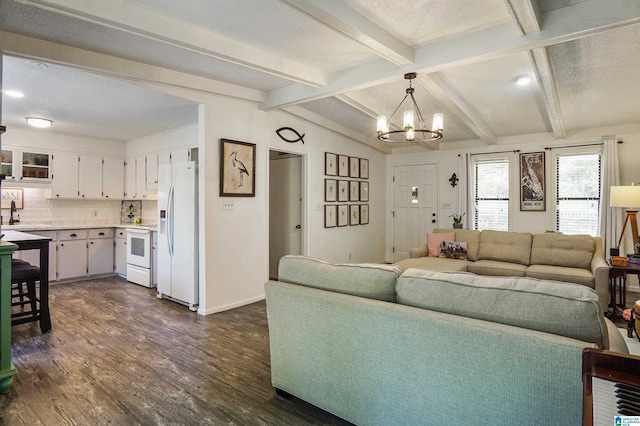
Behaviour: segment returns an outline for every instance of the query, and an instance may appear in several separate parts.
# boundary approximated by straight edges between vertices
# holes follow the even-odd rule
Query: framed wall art
[[[365,205],[360,205],[360,225],[364,225],[369,223],[369,205],[367,204],[363,204]]]
[[[349,201],[356,201],[354,202],[360,201],[359,198],[360,187],[358,181],[349,181]]]
[[[256,145],[249,143],[236,141],[225,139],[220,139],[220,196],[239,197],[255,197],[255,175],[256,153]]]
[[[359,225],[360,223],[360,205],[349,205],[349,225],[353,226],[355,225]]]
[[[369,184],[370,183],[362,181],[364,182],[360,182],[360,197],[359,201],[369,201]]]
[[[12,201],[16,202],[15,203],[16,209],[23,209],[24,203],[23,192],[23,188],[3,188],[2,190],[1,209],[10,209]]]
[[[353,157],[349,157],[349,177],[354,178],[359,178],[360,176],[360,167],[359,158]]]
[[[332,176],[336,176],[337,174],[337,155],[333,153],[327,152],[325,152],[325,175]]]
[[[345,155],[338,155],[338,176],[344,177],[348,177],[349,175],[349,157]]]
[[[337,201],[337,181],[334,179],[325,179],[325,202],[333,202]]]
[[[520,211],[545,211],[546,207],[545,166],[545,152],[537,153],[524,153],[520,154]]]
[[[339,180],[338,183],[338,190],[337,194],[339,203],[340,202],[344,202],[349,201],[349,189],[348,187],[349,181],[345,180]]]
[[[360,175],[359,177],[363,179],[368,179],[369,177],[369,160],[367,159],[360,159]]]
[[[349,223],[349,218],[348,205],[346,204],[342,204],[337,206],[337,226],[339,227],[343,227],[348,225]]]
[[[325,222],[324,226],[325,228],[329,228],[336,227],[337,225],[337,206],[335,205],[325,205],[324,208],[324,216]]]

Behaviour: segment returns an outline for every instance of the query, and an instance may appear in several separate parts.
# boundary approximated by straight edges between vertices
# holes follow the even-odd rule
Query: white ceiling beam
[[[374,53],[396,65],[403,66],[413,63],[414,59],[414,49],[341,1],[337,0],[279,0],[315,20],[370,49]]]
[[[494,146],[498,141],[498,137],[475,109],[471,107],[455,89],[438,73],[434,73],[429,75],[420,75],[415,79],[437,99],[483,141]]]
[[[380,60],[338,73],[328,85],[316,88],[307,87],[297,84],[287,86],[269,91],[263,109],[268,110],[332,96],[349,91],[368,87],[383,83],[411,71],[426,74],[546,46],[582,38],[613,29],[640,22],[640,3],[636,0],[590,0],[558,9],[542,15],[542,29],[538,32],[522,35],[509,23],[451,39],[446,39],[426,45],[416,50],[414,65],[398,68],[386,61]]]
[[[540,20],[540,12],[537,0],[504,0],[508,10],[522,35],[529,33],[540,31],[541,27]]]
[[[199,93],[214,95],[260,103],[264,101],[264,92],[257,90],[243,87],[181,72],[85,50],[36,39],[12,33],[0,31],[0,52],[14,56],[44,60],[55,63],[74,67],[99,74],[133,81],[150,82],[163,86],[183,89]]]
[[[542,99],[555,139],[566,139],[566,134],[561,112],[560,100],[555,79],[550,62],[549,56],[546,48],[533,49],[530,53],[530,58],[534,69],[536,73],[536,77],[542,93]]]
[[[17,0],[24,4],[66,15],[74,18],[112,28],[199,54],[228,62],[291,81],[295,83],[317,87],[326,84],[325,76],[316,69],[218,35],[212,32],[138,6],[126,0],[94,1],[75,0]]]

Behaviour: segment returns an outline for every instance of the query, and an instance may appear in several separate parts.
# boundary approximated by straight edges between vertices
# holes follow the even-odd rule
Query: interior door
[[[277,278],[277,270],[279,259],[286,254],[298,255],[302,254],[303,237],[302,204],[303,200],[302,189],[302,178],[303,156],[275,151],[270,151],[269,200],[269,278]]]
[[[393,212],[393,261],[398,261],[409,257],[409,250],[418,246],[426,244],[426,234],[437,226],[437,211],[438,189],[437,180],[438,170],[435,164],[403,166],[394,167],[393,194],[394,203]]]

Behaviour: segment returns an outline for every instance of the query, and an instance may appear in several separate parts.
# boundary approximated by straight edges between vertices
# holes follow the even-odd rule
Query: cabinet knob
[[[99,236],[103,236],[106,234],[104,232],[100,232],[99,235]]]
[[[91,240],[90,244],[94,244],[93,240],[92,242]]]
[[[73,233],[69,235],[71,236],[69,237],[73,237],[73,238],[77,237],[77,234]]]

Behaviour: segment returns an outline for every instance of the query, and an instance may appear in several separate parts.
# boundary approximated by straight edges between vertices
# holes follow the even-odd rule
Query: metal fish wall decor
[[[277,130],[276,131],[277,135],[284,141],[290,143],[295,143],[299,141],[301,141],[304,145],[304,141],[303,139],[305,135],[304,133],[301,135],[294,129],[290,127],[282,127]],[[290,138],[283,136],[283,132],[287,132],[286,131],[293,133],[298,138],[294,138],[292,137]]]

